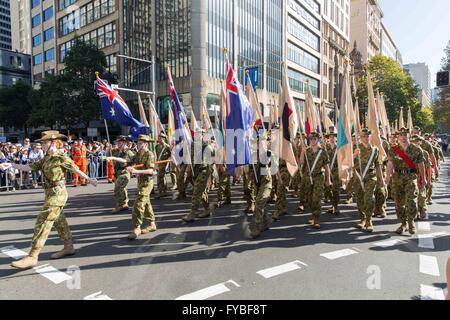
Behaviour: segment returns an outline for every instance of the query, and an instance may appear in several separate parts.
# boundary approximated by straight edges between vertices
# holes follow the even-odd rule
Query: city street
[[[391,200],[388,209],[389,216],[385,220],[375,219],[375,233],[368,234],[354,228],[357,218],[356,205],[341,204],[341,215],[337,217],[324,213],[322,217],[322,229],[317,231],[307,225],[309,214],[296,214],[297,200],[291,197],[288,201],[291,214],[276,223],[258,239],[253,241],[246,239],[243,231],[249,223],[243,212],[244,208],[242,185],[233,186],[233,205],[216,210],[211,218],[185,225],[181,223],[181,218],[190,208],[189,201],[180,202],[170,199],[152,201],[159,229],[156,233],[144,235],[134,242],[126,240],[131,227],[131,210],[117,215],[109,213],[114,206],[113,185],[102,181],[97,188],[91,186],[75,188],[68,187],[69,199],[65,212],[71,227],[77,252],[74,256],[59,260],[51,260],[49,256],[63,246],[54,230],[41,254],[38,267],[25,271],[18,271],[10,267],[10,263],[28,251],[36,216],[43,202],[43,191],[39,189],[0,193],[0,299],[136,299],[140,300],[179,299],[263,299],[282,299],[291,300],[314,299],[387,300],[444,299],[446,293],[445,265],[450,253],[450,157],[442,167],[440,181],[435,185],[434,202],[429,208],[430,220],[418,223],[418,234],[399,236],[393,232],[399,226]],[[132,201],[136,191],[135,178],[129,188]],[[210,201],[215,202],[217,189],[210,193]],[[273,213],[273,205],[269,205],[269,212]],[[323,212],[329,209],[329,205],[324,205]]]

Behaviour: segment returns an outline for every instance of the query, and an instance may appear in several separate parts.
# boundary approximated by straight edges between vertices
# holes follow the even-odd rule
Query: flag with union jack
[[[227,159],[227,166],[229,175],[234,175],[234,172],[237,167],[251,164],[251,154],[249,137],[248,133],[254,121],[254,114],[251,106],[246,98],[235,72],[230,64],[226,50],[224,50],[226,58],[226,68],[227,72],[226,83],[226,115]]]
[[[103,116],[105,120],[114,121],[121,126],[127,126],[131,127],[130,132],[131,136],[135,139],[141,134],[150,134],[150,128],[134,118],[126,103],[114,89],[104,80],[97,75],[97,92],[100,98]]]

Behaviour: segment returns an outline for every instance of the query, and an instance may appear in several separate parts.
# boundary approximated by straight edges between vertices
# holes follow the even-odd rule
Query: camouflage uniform
[[[418,210],[422,217],[423,217],[425,213],[427,210],[427,187],[428,186],[424,185],[423,186],[419,186],[418,201]],[[423,153],[425,169],[427,171],[430,167],[431,169],[431,161],[428,152],[422,149],[421,149]]]
[[[387,187],[381,188],[378,183],[375,190],[375,202],[374,215],[382,218],[386,217],[386,202],[388,194],[388,192]],[[386,155],[388,154],[390,147],[389,143],[386,139],[382,138],[382,145]],[[387,160],[387,158],[382,164],[382,170],[384,180],[386,178]]]
[[[231,196],[230,177],[228,174],[227,169],[225,165],[217,165],[218,173],[219,177],[218,190],[217,196],[218,194],[218,202],[219,206],[223,204],[230,204],[231,202]]]
[[[341,182],[339,176],[338,164],[337,157],[337,149],[335,145],[334,148],[331,144],[327,144],[326,150],[329,156],[331,174],[333,185],[329,187],[330,191],[330,199],[335,213],[338,213],[338,208],[340,192]]]
[[[355,186],[357,205],[359,211],[361,222],[358,226],[362,228],[364,227],[369,231],[373,231],[372,217],[375,206],[375,192],[377,185],[377,181],[376,168],[381,165],[378,148],[375,147],[369,144],[367,148],[362,143],[359,147],[360,151],[360,156],[355,158],[355,167],[358,168],[357,175],[357,183]],[[372,161],[369,163],[372,153],[374,154]],[[368,168],[365,176],[363,177],[366,168]],[[362,172],[358,171],[361,167]],[[362,178],[362,184],[360,183]]]
[[[313,151],[312,147],[308,147],[306,150],[305,156],[308,160],[309,164],[308,173],[304,175],[305,179],[305,196],[308,202],[308,206],[312,212],[312,219],[310,220],[311,224],[318,225],[321,212],[322,202],[324,195],[324,188],[325,180],[324,169],[329,163],[329,158],[327,153],[325,149],[318,147],[317,153]],[[320,151],[322,151],[315,167],[313,168],[314,163]],[[305,163],[306,165],[306,158]]]
[[[300,187],[302,174],[301,170],[298,170],[292,179],[292,188],[294,191],[294,195],[295,197],[299,197]],[[299,159],[301,151],[301,147],[300,144],[296,144],[298,145],[293,145],[294,153],[296,159]]]
[[[403,233],[403,229],[405,229],[407,221],[409,222],[410,230],[415,232],[414,220],[418,212],[418,207],[417,200],[418,196],[417,173],[411,170],[403,159],[397,155],[397,154],[392,147],[388,156],[390,162],[391,160],[394,166],[393,183],[393,189],[397,215],[402,224],[400,232],[400,227],[397,231],[398,233]],[[415,165],[424,163],[423,153],[420,148],[414,145],[410,144],[404,152]]]
[[[158,173],[157,178],[158,192],[158,196],[162,196],[166,194],[167,190],[166,173],[168,163],[164,163],[162,164],[158,164],[157,167]],[[157,144],[155,149],[157,158],[157,161],[164,161],[169,160],[171,156],[171,152],[170,147],[167,143],[163,142],[164,143],[159,143]]]
[[[432,173],[431,182],[427,188],[427,202],[430,203],[431,203],[432,196],[433,192],[433,184],[435,181],[435,173],[433,165],[432,168]],[[427,151],[430,157],[433,155],[435,155],[435,151],[433,145],[428,141],[426,140],[422,142],[421,147],[423,150]]]
[[[115,180],[114,193],[116,204],[116,208],[127,207],[129,199],[128,198],[128,194],[126,188],[131,178],[130,173],[126,169],[127,165],[119,162],[114,162],[114,170]],[[134,155],[133,151],[127,150],[111,150],[111,156],[121,158],[129,162],[133,159]]]
[[[286,196],[287,190],[290,184],[291,176],[287,168],[286,161],[280,158],[279,163],[279,173],[281,177],[281,181],[277,178],[277,174],[272,177],[276,180],[276,195],[275,212],[273,216],[274,219],[279,219],[280,216],[287,214],[287,203]]]
[[[137,180],[138,183],[137,188],[137,196],[134,205],[132,213],[132,218],[133,230],[141,227],[144,218],[147,220],[149,225],[155,222],[155,218],[153,209],[150,200],[150,195],[153,188],[153,177],[146,175],[138,175]],[[135,156],[132,161],[132,165],[138,166],[143,165],[139,170],[143,170],[154,169],[154,156],[152,152],[148,150],[140,150]]]
[[[78,166],[61,151],[58,151],[51,155],[47,154],[43,159],[30,165],[33,171],[41,171],[44,178],[44,184],[45,200],[44,205],[37,217],[33,238],[31,243],[32,251],[39,253],[42,249],[54,224],[60,238],[64,241],[71,240],[72,236],[65,216],[63,210],[68,198],[68,195],[65,184],[65,177],[67,171],[74,173],[78,170]]]
[[[254,179],[252,179],[253,171],[253,167],[254,166],[250,165],[246,168],[249,170],[245,170],[243,174],[243,178],[244,198],[247,203],[247,207],[245,211],[248,213],[252,213],[254,212],[255,204],[255,196],[256,198],[255,192],[255,188]]]

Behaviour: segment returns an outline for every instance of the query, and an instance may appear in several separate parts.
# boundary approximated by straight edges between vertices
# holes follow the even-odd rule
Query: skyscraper
[[[11,50],[12,48],[11,31],[11,25],[10,4],[10,0],[0,0],[0,48],[2,49],[6,49]]]

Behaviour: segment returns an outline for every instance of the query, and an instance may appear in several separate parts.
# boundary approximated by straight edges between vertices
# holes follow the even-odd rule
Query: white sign
[[[87,133],[88,137],[97,137],[98,133],[97,128],[87,128]]]

